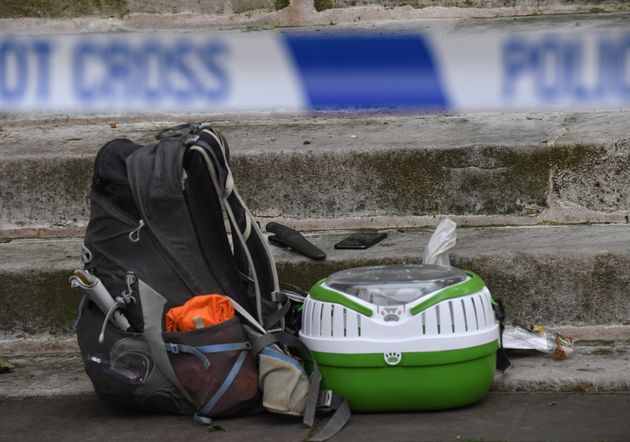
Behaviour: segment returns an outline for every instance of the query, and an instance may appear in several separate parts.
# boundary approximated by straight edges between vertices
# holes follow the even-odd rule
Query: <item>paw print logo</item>
[[[402,358],[402,354],[399,352],[386,352],[388,353],[384,353],[384,359],[387,365],[394,366],[398,365],[400,362]]]
[[[384,308],[380,309],[380,314],[385,318],[383,318],[385,322],[393,321],[397,321],[399,320],[399,316],[402,312],[399,308],[393,307],[395,308]]]

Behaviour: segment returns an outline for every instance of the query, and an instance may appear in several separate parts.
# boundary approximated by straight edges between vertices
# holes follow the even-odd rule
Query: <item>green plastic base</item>
[[[438,352],[404,353],[399,364],[391,367],[385,363],[383,354],[348,354],[314,353],[322,375],[322,388],[332,390],[334,394],[341,395],[347,399],[353,411],[376,412],[437,410],[461,407],[481,400],[490,389],[495,371],[497,342],[492,342],[481,346],[464,349]]]

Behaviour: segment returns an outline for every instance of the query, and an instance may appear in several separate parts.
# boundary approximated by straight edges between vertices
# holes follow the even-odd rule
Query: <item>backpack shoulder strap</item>
[[[234,254],[241,271],[251,277],[253,291],[255,295],[255,315],[258,323],[263,324],[267,316],[280,308],[272,299],[272,294],[278,290],[278,279],[274,261],[265,240],[260,230],[236,189],[229,164],[229,149],[223,136],[204,122],[199,126],[198,130],[191,133],[185,142],[187,146],[188,155],[196,154],[201,156],[205,164],[213,185],[223,208],[227,214],[233,238]]]

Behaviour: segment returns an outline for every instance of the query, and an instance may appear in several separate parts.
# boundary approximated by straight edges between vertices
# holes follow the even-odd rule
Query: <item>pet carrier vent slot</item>
[[[323,332],[323,320],[324,304],[322,303],[320,303],[319,316],[319,336],[322,336]]]
[[[345,308],[340,305],[333,305],[331,336],[341,337],[345,337]]]
[[[309,300],[305,303],[305,307],[303,313],[303,325],[304,331],[307,335],[311,335],[311,327],[312,321],[308,320],[312,317],[312,309],[313,303]]]
[[[437,330],[437,334],[441,334],[441,323],[440,306],[438,305],[435,306],[436,316]]]
[[[476,328],[478,331],[480,327],[479,325],[479,321],[477,308],[477,304],[475,301],[474,297],[471,297],[470,300],[474,314],[475,320]]]
[[[444,334],[448,335],[453,333],[453,319],[450,302],[443,302],[439,305],[438,314],[440,329],[440,334]]]
[[[311,335],[315,335],[316,334],[316,330],[315,328],[317,323],[318,323],[315,318],[316,318],[316,311],[318,307],[321,304],[317,303],[313,303],[311,314],[311,322],[312,326],[311,329]]]
[[[425,320],[426,328],[426,335],[434,335],[438,334],[438,324],[439,320],[437,315],[437,311],[435,307],[426,310]]]
[[[425,335],[426,335],[426,321],[425,312],[423,311],[421,315],[422,329],[422,334]]]
[[[487,310],[486,300],[484,294],[482,294],[478,296],[481,307],[480,307],[482,311],[483,315],[484,323],[484,327],[488,327],[489,326],[486,308]]]
[[[460,300],[464,318],[465,330],[466,331],[470,330],[469,329],[468,324],[468,320],[465,303],[463,299]]]
[[[453,310],[454,320],[454,327],[455,333],[466,333],[466,322],[464,312],[464,308],[463,303],[456,301],[452,301],[451,305]]]
[[[330,337],[332,333],[333,324],[332,319],[333,319],[333,315],[332,311],[334,307],[334,304],[324,303],[322,305],[321,323],[320,336],[325,337]]]
[[[330,335],[331,337],[334,336],[334,315],[335,307],[336,306],[332,305],[330,310],[330,322],[331,320]]]
[[[346,335],[351,338],[354,338],[358,336],[358,328],[359,326],[357,320],[358,320],[358,316],[354,311],[350,310],[346,310]]]

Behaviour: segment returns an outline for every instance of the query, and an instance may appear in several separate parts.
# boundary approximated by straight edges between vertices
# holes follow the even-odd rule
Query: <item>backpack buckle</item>
[[[179,347],[177,344],[169,343],[164,343],[166,351],[173,354],[178,354],[179,352]]]
[[[272,302],[279,303],[283,303],[287,301],[288,299],[287,295],[281,291],[275,291],[271,293],[270,298]]]
[[[332,390],[323,390],[319,392],[317,403],[317,407],[318,409],[323,408],[330,408],[332,404],[333,394],[332,395]]]

